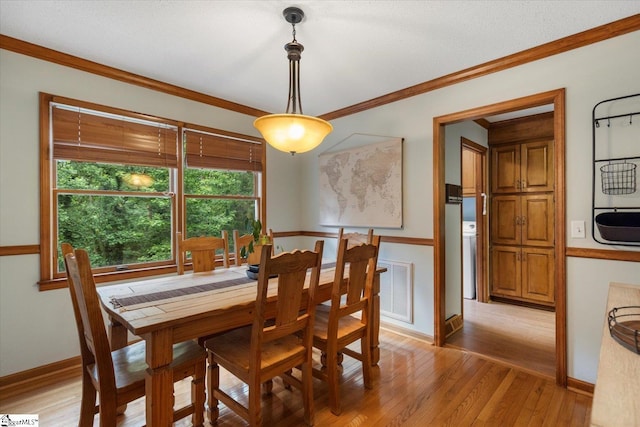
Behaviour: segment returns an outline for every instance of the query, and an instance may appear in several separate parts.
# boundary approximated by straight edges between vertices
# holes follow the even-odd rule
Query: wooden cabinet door
[[[491,183],[492,193],[503,193],[514,192],[518,190],[518,185],[520,181],[520,144],[510,144],[508,145],[496,146],[491,148]]]
[[[553,145],[553,141],[540,141],[522,144],[520,156],[521,164],[519,192],[536,192],[553,191],[554,187]]]
[[[519,247],[503,246],[494,246],[491,251],[492,255],[491,282],[491,293],[497,295],[521,297],[521,278],[520,255],[521,251]]]
[[[521,196],[520,219],[515,221],[520,223],[521,233],[521,245],[536,246],[554,247],[554,199],[553,194],[530,194],[532,195]]]
[[[476,155],[475,151],[462,147],[462,188],[463,196],[475,196],[476,192]]]
[[[522,248],[521,261],[521,282],[522,297],[530,300],[549,303],[555,302],[554,276],[554,249],[532,248]]]
[[[519,245],[521,241],[521,228],[520,224],[521,210],[521,198],[517,195],[503,195],[493,197],[491,207],[490,218],[491,240],[492,244],[507,245]]]

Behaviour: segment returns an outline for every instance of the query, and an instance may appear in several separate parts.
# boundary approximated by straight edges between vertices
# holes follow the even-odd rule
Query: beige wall
[[[294,156],[268,150],[268,225],[275,230],[336,230],[318,226],[318,154],[355,133],[404,137],[404,229],[377,230],[380,234],[433,238],[432,181],[432,117],[564,87],[567,91],[567,220],[584,219],[589,227],[591,212],[591,110],[596,102],[613,97],[640,92],[640,57],[634,53],[640,45],[640,31],[556,56],[332,121],[334,131],[317,151]],[[0,50],[0,246],[38,244],[38,91],[45,92],[254,135],[253,118],[155,92]],[[76,332],[66,289],[38,293],[36,282],[39,276],[37,255],[0,257],[0,377],[78,355]],[[571,377],[594,383],[609,280],[640,284],[640,266],[636,263],[569,259],[567,265],[568,311],[568,370]],[[414,263],[414,324],[397,323],[401,326],[428,335],[433,335],[433,248],[383,243],[380,258]],[[600,248],[592,239],[572,239],[567,235],[568,246]],[[285,246],[311,246],[312,238],[285,239]]]

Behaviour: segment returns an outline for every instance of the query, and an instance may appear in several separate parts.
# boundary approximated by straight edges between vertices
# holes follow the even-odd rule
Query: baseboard
[[[569,377],[567,377],[567,389],[574,391],[578,393],[585,394],[593,397],[595,386],[594,384],[580,380]]]
[[[405,336],[419,340],[433,345],[433,337],[426,334],[409,329],[399,326],[381,321],[380,328],[396,334]]]
[[[72,358],[56,362],[24,371],[2,377],[0,377],[0,400],[15,396],[27,392],[71,378],[77,378],[81,373],[82,367],[80,355]]]

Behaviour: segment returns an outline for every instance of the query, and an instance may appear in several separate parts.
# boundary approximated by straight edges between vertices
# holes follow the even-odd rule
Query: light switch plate
[[[572,221],[571,222],[571,237],[574,238],[584,238],[586,237],[585,230],[585,221],[583,220],[574,220]]]

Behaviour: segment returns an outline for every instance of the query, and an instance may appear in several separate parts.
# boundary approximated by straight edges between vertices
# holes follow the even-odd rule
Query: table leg
[[[370,335],[369,340],[371,351],[371,362],[372,366],[376,366],[380,360],[379,339],[380,317],[380,275],[379,273],[375,275],[373,285],[370,312],[369,327]]]
[[[120,322],[113,318],[109,316],[108,331],[111,350],[115,350],[126,347],[128,344],[128,334],[127,330]]]
[[[171,329],[166,329],[151,333],[143,337],[146,342],[146,359],[148,366],[145,376],[146,406],[146,425],[149,427],[167,427],[172,425],[173,419],[173,407],[174,403],[173,388],[173,373],[170,365],[173,358]]]

